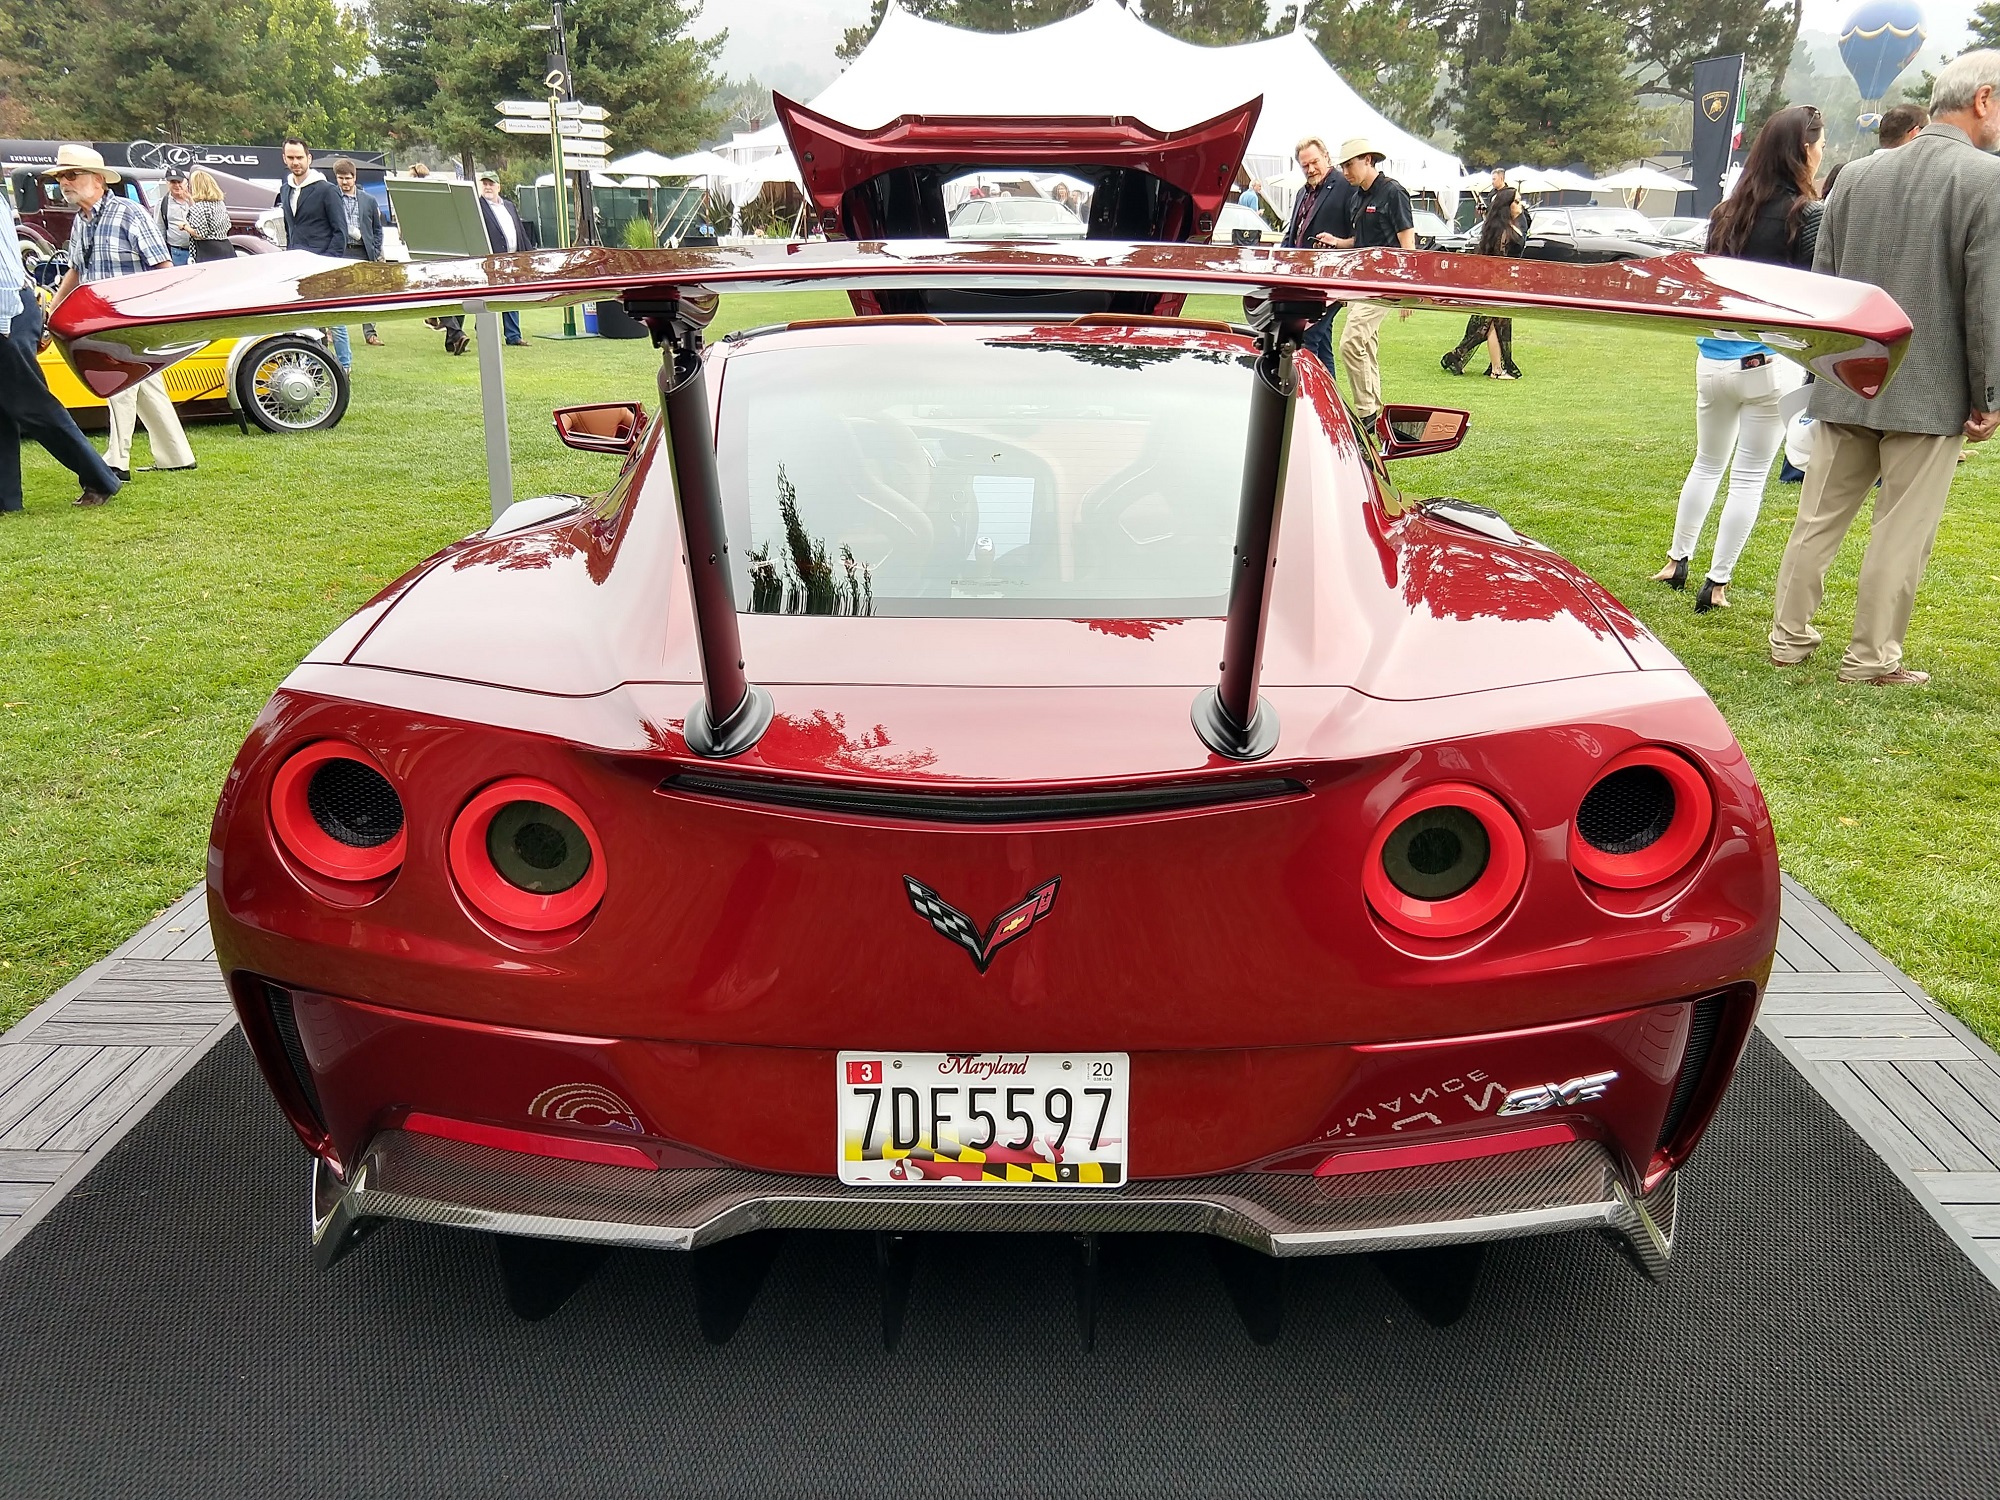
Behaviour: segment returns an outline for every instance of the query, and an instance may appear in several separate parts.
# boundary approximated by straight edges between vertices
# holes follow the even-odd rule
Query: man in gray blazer
[[[1780,569],[1769,649],[1778,667],[1805,662],[1822,640],[1810,621],[1822,599],[1826,573],[1879,475],[1881,484],[1859,579],[1852,638],[1838,671],[1843,682],[1920,686],[1929,674],[1903,666],[1903,640],[1964,442],[1984,442],[2000,427],[2000,160],[1987,154],[2000,146],[2000,50],[1980,50],[1956,58],[1937,75],[1930,124],[1905,146],[1851,162],[1844,168],[1820,228],[1814,270],[1877,284],[1891,294],[1911,319],[1915,330],[1901,368],[1879,397],[1866,401],[1827,379],[1814,384],[1809,408],[1817,429],[1797,517]]]

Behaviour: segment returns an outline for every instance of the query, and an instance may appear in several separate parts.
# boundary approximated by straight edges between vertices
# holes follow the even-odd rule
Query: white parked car
[[[1067,207],[1050,199],[1003,196],[968,200],[952,213],[947,227],[951,239],[984,240],[1046,240],[1085,239],[1088,230],[1083,220]]]

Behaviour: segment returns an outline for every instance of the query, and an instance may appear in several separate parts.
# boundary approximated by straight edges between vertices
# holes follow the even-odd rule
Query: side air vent
[[[1046,793],[890,791],[772,780],[699,771],[681,771],[667,778],[658,789],[662,792],[815,811],[934,822],[988,825],[1101,818],[1160,813],[1271,800],[1305,793],[1305,784],[1287,777]]]
[[[1704,1074],[1723,1016],[1725,997],[1717,995],[1698,1000],[1694,1005],[1688,1041],[1674,1091],[1657,1142],[1658,1147],[1665,1148],[1676,1136]]]
[[[324,1114],[299,1032],[291,992],[279,985],[265,981],[263,987],[272,1024],[289,1063],[294,1080],[322,1130],[325,1129]]]

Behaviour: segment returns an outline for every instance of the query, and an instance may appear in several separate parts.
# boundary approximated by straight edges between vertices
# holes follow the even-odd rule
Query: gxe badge
[[[1560,1083],[1548,1083],[1514,1090],[1508,1094],[1497,1112],[1501,1115],[1516,1115],[1534,1112],[1557,1106],[1572,1106],[1601,1099],[1619,1075],[1615,1070],[1577,1077]]]
[[[1052,908],[1060,881],[1059,876],[1030,892],[1019,904],[1001,914],[983,936],[969,918],[913,877],[903,877],[912,907],[942,936],[962,947],[971,957],[979,973],[985,973],[1000,948],[1026,934]]]

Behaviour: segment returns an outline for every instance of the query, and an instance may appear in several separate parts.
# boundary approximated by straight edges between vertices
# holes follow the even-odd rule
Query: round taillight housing
[[[296,752],[281,765],[272,782],[269,806],[272,827],[284,849],[309,870],[336,881],[359,882],[383,879],[402,866],[407,842],[403,804],[387,777],[363,750],[342,741],[320,740]]]
[[[454,823],[449,840],[449,863],[460,889],[477,910],[498,924],[530,932],[548,932],[575,925],[596,909],[607,887],[605,865],[599,840],[582,808],[551,784],[527,778],[511,778],[482,789],[466,806]]]
[[[1578,808],[1569,839],[1570,858],[1579,875],[1587,881],[1615,889],[1637,889],[1660,884],[1682,871],[1705,845],[1714,819],[1713,794],[1700,772],[1684,757],[1660,746],[1640,746],[1618,755],[1587,791]]]
[[[1517,823],[1497,798],[1477,787],[1461,783],[1441,783],[1423,788],[1398,802],[1379,824],[1368,846],[1363,869],[1363,887],[1371,906],[1384,921],[1405,932],[1429,938],[1452,938],[1476,931],[1499,918],[1520,890],[1526,871],[1526,845]]]

